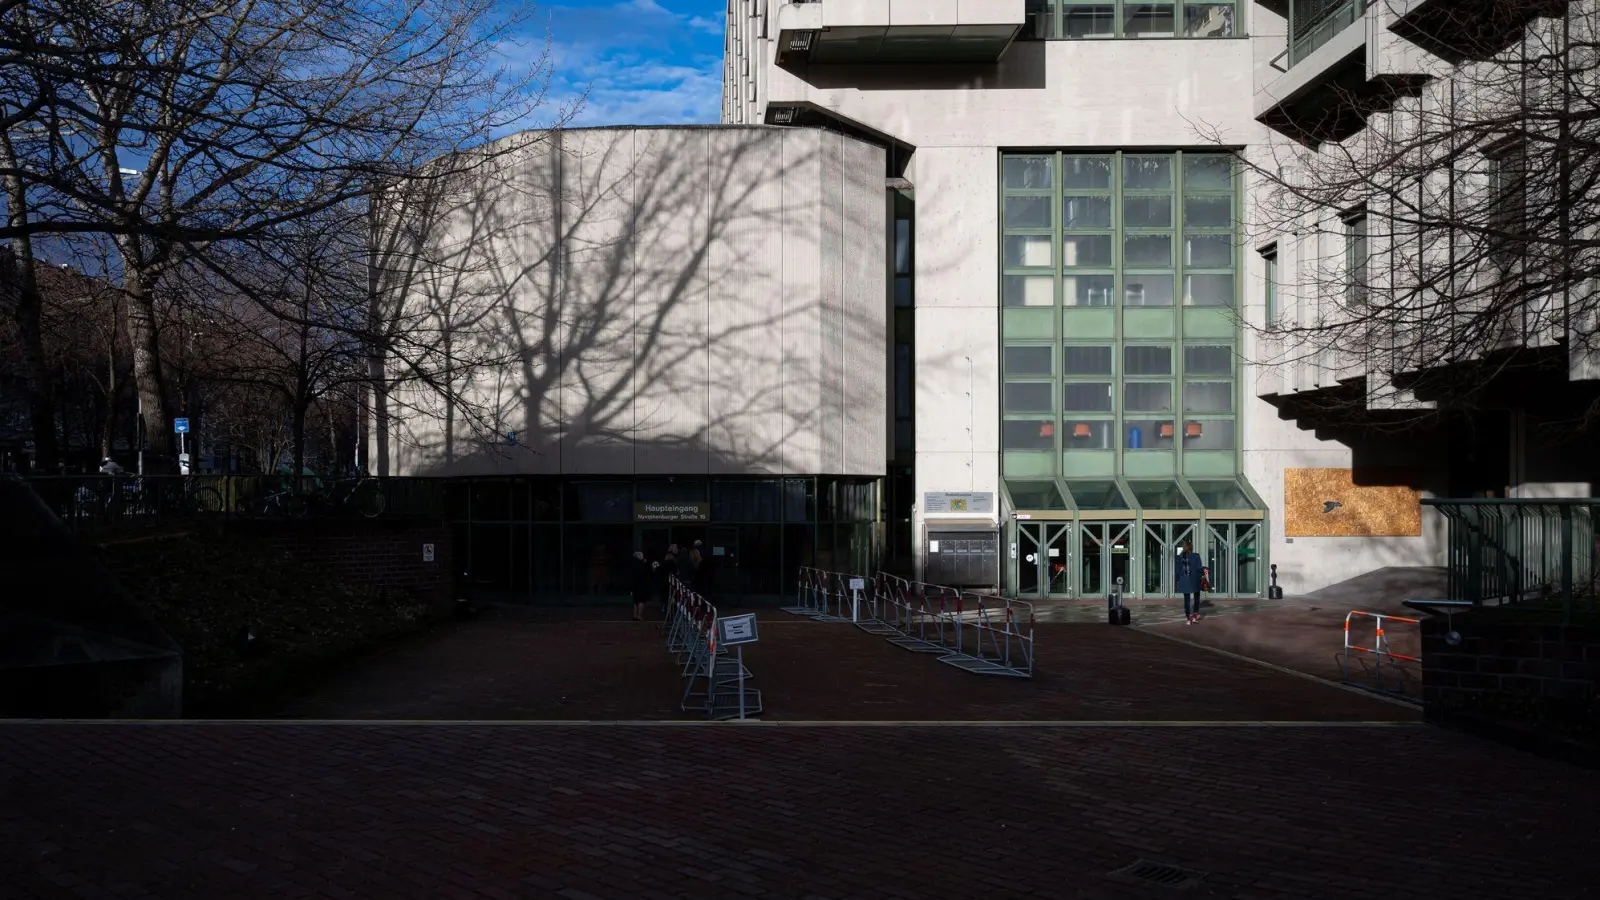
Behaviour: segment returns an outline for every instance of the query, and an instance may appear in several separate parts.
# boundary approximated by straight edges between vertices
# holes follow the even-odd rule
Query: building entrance
[[[1147,597],[1176,597],[1176,559],[1185,541],[1193,542],[1197,548],[1201,546],[1198,536],[1198,523],[1178,521],[1144,523],[1143,557],[1141,568],[1144,576],[1138,592]]]
[[[1027,598],[1039,598],[1071,595],[1072,555],[1072,522],[1042,522],[1018,523],[1018,595]]]
[[[1135,586],[1130,576],[1134,570],[1132,558],[1136,523],[1131,521],[1092,521],[1080,523],[1079,556],[1078,574],[1080,595],[1094,597],[1107,595],[1120,577],[1125,593],[1131,593]]]

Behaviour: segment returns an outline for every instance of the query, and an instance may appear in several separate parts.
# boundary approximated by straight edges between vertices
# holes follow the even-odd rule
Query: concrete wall
[[[852,139],[815,130],[751,127],[579,129],[556,133],[500,160],[430,219],[440,249],[407,301],[480,364],[455,386],[469,401],[453,409],[417,385],[400,390],[391,470],[399,474],[883,474],[886,462],[884,151]]]

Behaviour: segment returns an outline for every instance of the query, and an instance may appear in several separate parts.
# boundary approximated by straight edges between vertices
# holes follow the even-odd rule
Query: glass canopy
[[[1231,478],[1189,479],[1179,477],[1160,479],[1010,479],[1003,483],[1014,511],[1056,512],[1072,510],[1087,512],[1161,512],[1198,517],[1204,512],[1261,513],[1265,506],[1243,477]]]
[[[1175,480],[1153,481],[1134,480],[1126,482],[1137,506],[1145,510],[1190,510],[1194,507]]]
[[[1012,500],[1013,508],[1020,509],[1046,511],[1056,511],[1067,510],[1071,508],[1065,501],[1058,485],[1053,481],[1027,481],[1007,480],[1006,489]]]

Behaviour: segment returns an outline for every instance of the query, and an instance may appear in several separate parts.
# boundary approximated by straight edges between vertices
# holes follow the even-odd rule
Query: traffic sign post
[[[739,696],[739,720],[746,719],[745,670],[742,658],[742,648],[744,644],[758,642],[758,633],[755,614],[742,615],[717,619],[718,644],[735,647],[738,676],[737,688]]]
[[[849,588],[851,595],[851,610],[852,612],[851,621],[860,623],[859,610],[859,606],[861,594],[865,588],[865,578],[857,577],[851,577],[849,580]]]
[[[185,475],[189,474],[188,455],[186,451],[186,435],[190,430],[188,417],[174,418],[174,432],[178,435],[179,443],[180,471]]]

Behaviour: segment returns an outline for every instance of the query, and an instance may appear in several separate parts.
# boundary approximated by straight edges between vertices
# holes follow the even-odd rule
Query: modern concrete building
[[[428,218],[439,266],[409,284],[405,302],[477,363],[452,405],[409,385],[374,452],[378,471],[451,476],[473,576],[514,594],[616,594],[629,551],[700,538],[739,563],[738,590],[776,596],[803,565],[867,573],[879,567],[1025,597],[1171,596],[1174,552],[1193,541],[1219,594],[1265,594],[1274,566],[1287,593],[1306,593],[1383,566],[1441,566],[1453,552],[1430,498],[1592,496],[1600,471],[1590,437],[1557,445],[1550,426],[1600,408],[1592,290],[1578,277],[1531,299],[1515,294],[1550,268],[1534,237],[1588,202],[1569,176],[1552,190],[1529,176],[1570,169],[1537,157],[1545,135],[1490,127],[1561,79],[1494,78],[1542,56],[1537,42],[1571,38],[1573,9],[1596,16],[1595,3],[1427,0],[729,0],[721,127],[580,129],[547,135],[496,161],[493,178]],[[1584,272],[1570,253],[1555,269]]]
[[[878,489],[885,473],[885,151],[836,132],[757,125],[578,129],[506,139],[515,149],[485,148],[488,161],[426,208],[427,259],[403,284],[406,325],[416,346],[451,340],[457,357],[476,361],[446,404],[428,384],[405,380],[389,398],[394,414],[371,446],[370,470],[401,476],[450,476],[458,558],[482,590],[537,597],[610,596],[628,592],[630,553],[704,541],[704,555],[717,557],[725,591],[776,597],[801,564],[866,570],[882,553]]]
[[[886,492],[892,551],[905,547],[927,580],[987,580],[1023,597],[1100,595],[1119,579],[1132,596],[1171,595],[1171,554],[1188,539],[1205,555],[1218,593],[1262,594],[1274,563],[1289,593],[1307,592],[1378,567],[1444,565],[1442,518],[1420,502],[1427,496],[1590,496],[1600,475],[1593,452],[1544,446],[1534,421],[1560,413],[1526,404],[1527,391],[1568,391],[1560,409],[1581,410],[1596,397],[1594,360],[1571,338],[1578,321],[1527,330],[1509,344],[1560,354],[1559,375],[1515,383],[1502,398],[1455,410],[1397,383],[1419,369],[1395,358],[1378,368],[1366,346],[1295,344],[1294,335],[1323,328],[1382,279],[1399,280],[1414,249],[1381,232],[1392,214],[1371,197],[1285,215],[1282,188],[1373,135],[1394,136],[1411,114],[1464,92],[1482,65],[1549,23],[1530,14],[1511,21],[1497,3],[1419,0],[729,0],[723,121],[829,129],[882,147],[895,220],[888,281],[896,460]]]

